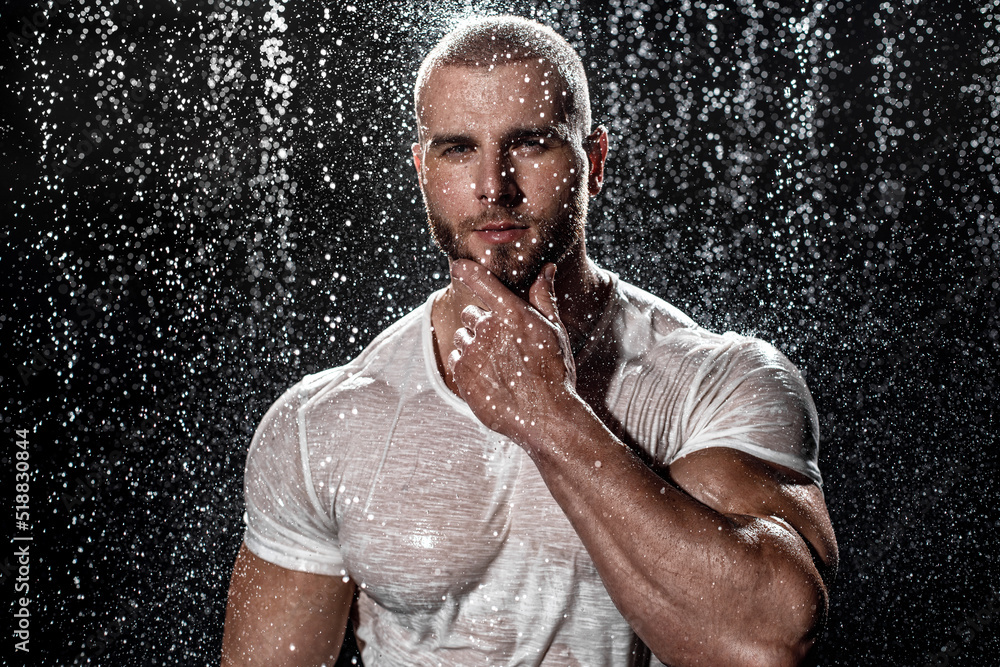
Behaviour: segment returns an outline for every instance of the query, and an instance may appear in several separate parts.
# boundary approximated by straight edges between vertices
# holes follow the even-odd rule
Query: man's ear
[[[412,157],[414,166],[415,167],[417,180],[421,193],[424,191],[424,181],[422,173],[423,157],[422,145],[419,141],[413,143],[411,146]]]
[[[419,178],[419,176],[421,169],[422,163],[421,144],[418,142],[414,142],[411,146],[412,155],[414,164]]]
[[[589,165],[588,184],[589,194],[594,197],[601,191],[605,173],[604,169],[608,151],[608,137],[607,130],[603,125],[599,125],[584,141],[584,145],[588,158]]]

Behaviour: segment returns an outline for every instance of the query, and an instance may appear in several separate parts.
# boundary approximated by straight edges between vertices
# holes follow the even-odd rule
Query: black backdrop
[[[3,5],[3,218],[2,367],[6,526],[12,537],[30,537],[30,569],[19,572],[13,546],[0,559],[3,588],[15,601],[4,623],[17,628],[17,577],[30,585],[30,653],[15,656],[25,664],[188,665],[217,663],[229,573],[241,536],[241,473],[251,433],[270,402],[301,375],[343,362],[446,279],[444,263],[430,243],[407,157],[413,134],[409,96],[418,59],[455,19],[473,11],[531,13],[558,28],[585,54],[597,118],[612,132],[609,180],[590,217],[591,256],[623,277],[666,298],[712,329],[755,334],[774,342],[804,370],[820,412],[825,490],[842,551],[829,624],[812,660],[821,665],[996,665],[998,627],[996,412],[1000,84],[1000,7],[923,2],[588,2],[371,2],[286,3],[57,0]],[[27,431],[29,521],[15,524],[18,431]]]

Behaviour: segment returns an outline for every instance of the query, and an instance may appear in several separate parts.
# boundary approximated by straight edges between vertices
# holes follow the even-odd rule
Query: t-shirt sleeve
[[[322,508],[314,488],[309,466],[305,422],[302,406],[302,382],[283,395],[268,411],[255,433],[248,454],[244,484],[246,529],[244,539],[247,546],[258,557],[288,569],[328,575],[343,575],[345,569],[341,555],[335,522]]]
[[[803,377],[790,361],[771,345],[756,339],[726,333],[719,342],[689,351],[693,378],[685,397],[679,444],[671,462],[693,452],[712,447],[729,447],[794,470],[823,485],[818,465],[818,421],[815,406]]]

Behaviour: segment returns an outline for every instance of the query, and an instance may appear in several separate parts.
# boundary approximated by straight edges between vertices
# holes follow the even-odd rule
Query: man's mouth
[[[482,241],[491,244],[502,244],[515,242],[524,236],[528,232],[528,227],[522,223],[510,221],[492,221],[477,226],[474,230],[474,235]]]

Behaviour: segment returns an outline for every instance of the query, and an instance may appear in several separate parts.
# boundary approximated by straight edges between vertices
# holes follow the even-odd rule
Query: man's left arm
[[[465,265],[456,274],[491,310],[467,309],[456,337],[456,351],[449,361],[464,399],[483,422],[521,445],[532,457],[553,496],[578,532],[617,607],[661,662],[673,665],[796,665],[810,648],[827,606],[827,581],[837,563],[836,543],[820,489],[805,477],[735,450],[711,447],[685,456],[669,467],[670,482],[663,479],[609,431],[573,388],[571,352],[554,303],[551,272],[547,269],[531,289],[529,306],[477,267]]]

